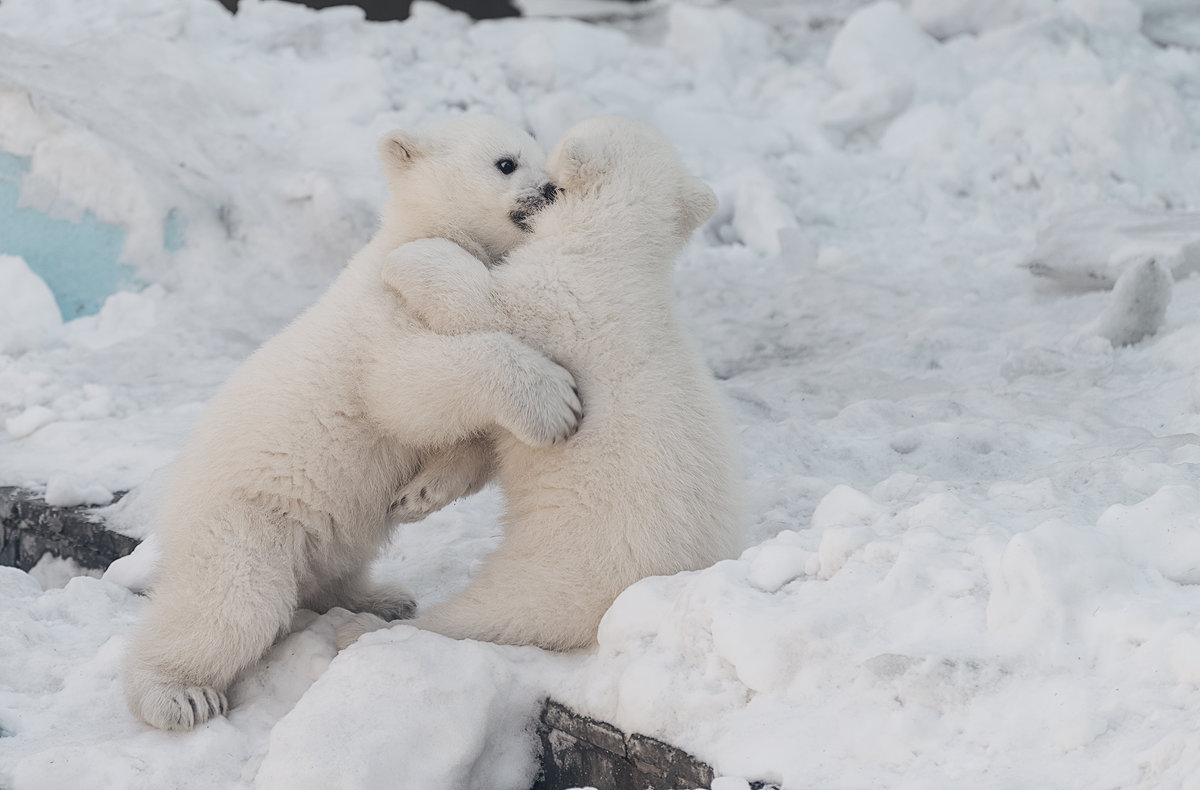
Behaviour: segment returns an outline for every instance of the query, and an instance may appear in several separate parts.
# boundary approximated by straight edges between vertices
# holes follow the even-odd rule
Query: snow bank
[[[43,280],[31,270],[24,260],[16,256],[0,255],[0,289],[10,301],[12,309],[6,310],[0,320],[0,353],[14,356],[41,347],[58,334],[62,326],[62,318],[53,293]]]
[[[1185,24],[1157,43],[1184,6],[1172,0],[1077,0],[671,4],[603,25],[546,18],[479,23],[421,3],[409,22],[365,25],[357,12],[247,1],[235,19],[210,0],[6,0],[0,7],[0,150],[27,160],[18,200],[70,222],[90,213],[124,233],[119,257],[142,283],[111,295],[96,314],[59,325],[29,265],[7,261],[0,276],[33,297],[0,292],[0,316],[34,322],[37,337],[0,349],[0,483],[38,486],[58,501],[91,501],[133,487],[109,512],[125,531],[152,539],[105,576],[44,591],[31,576],[0,568],[0,785],[16,787],[285,787],[308,781],[363,789],[449,779],[456,786],[523,786],[534,771],[525,719],[540,694],[695,752],[733,788],[755,779],[796,787],[1183,787],[1200,774],[1197,545],[1194,514],[1200,498],[1200,278],[1195,277],[1200,63]],[[489,111],[525,124],[547,143],[583,116],[616,112],[653,122],[673,138],[691,168],[721,192],[722,208],[678,262],[679,309],[719,379],[736,425],[750,503],[746,553],[708,570],[634,584],[605,617],[597,649],[569,657],[456,642],[400,628],[334,656],[332,635],[341,614],[298,614],[291,633],[233,689],[234,713],[186,736],[150,732],[125,714],[118,678],[121,653],[155,563],[151,521],[157,480],[215,387],[257,346],[317,295],[370,232],[383,187],[372,150],[379,134],[466,111]],[[374,572],[408,583],[424,606],[453,593],[496,545],[500,496],[490,491],[399,530]]]
[[[341,785],[351,776],[357,786],[420,790],[437,787],[489,790],[527,790],[536,778],[536,738],[532,726],[540,707],[540,690],[519,674],[521,652],[536,656],[536,651],[516,651],[486,644],[454,641],[406,627],[369,635],[343,654],[272,730],[268,754],[256,776],[255,788],[287,790],[318,789]],[[349,742],[343,735],[351,730],[360,734]],[[363,718],[374,716],[379,723],[368,725]]]

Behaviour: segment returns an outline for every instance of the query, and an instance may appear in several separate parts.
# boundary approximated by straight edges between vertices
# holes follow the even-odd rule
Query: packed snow
[[[0,245],[0,485],[32,486],[56,504],[104,504],[114,527],[150,537],[156,484],[207,400],[244,357],[315,299],[371,232],[385,190],[374,151],[380,135],[464,112],[490,112],[525,125],[548,147],[575,121],[598,114],[632,115],[660,127],[723,203],[676,266],[679,307],[722,386],[737,431],[748,496],[745,554],[704,571],[644,580],[622,594],[603,621],[597,649],[570,655],[446,639],[404,626],[372,634],[338,655],[333,634],[346,613],[298,613],[292,631],[232,689],[232,713],[186,735],[152,731],[127,713],[117,672],[153,563],[154,539],[98,579],[48,560],[31,575],[0,567],[0,786],[14,788],[528,788],[538,768],[530,720],[547,694],[582,712],[684,748],[714,767],[725,790],[763,781],[787,788],[1175,788],[1196,786],[1200,763],[1200,151],[1200,24],[1193,0],[997,0],[652,2],[629,14],[588,6],[589,21],[548,16],[481,22],[420,2],[407,22],[366,24],[356,9],[311,10],[269,0],[243,0],[236,18],[212,0],[4,0],[0,5],[0,149],[23,210],[88,228],[68,251],[120,240],[96,311],[64,316],[45,257]],[[398,531],[375,572],[404,581],[428,604],[462,586],[498,539],[499,492],[490,490]]]

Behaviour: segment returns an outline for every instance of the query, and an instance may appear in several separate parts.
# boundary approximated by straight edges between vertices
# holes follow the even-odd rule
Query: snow
[[[44,589],[63,588],[74,578],[80,576],[87,576],[95,578],[101,578],[103,574],[101,570],[85,568],[73,559],[56,557],[51,554],[47,553],[30,569],[29,574]]]
[[[1173,282],[1170,272],[1154,258],[1137,263],[1128,268],[1118,279],[1113,289],[1112,298],[1095,322],[1085,327],[1085,332],[1095,334],[1108,340],[1115,346],[1125,346],[1134,344],[1157,332],[1163,322],[1171,298]]]
[[[47,483],[43,499],[47,504],[57,507],[71,507],[81,505],[107,505],[113,500],[113,493],[99,484],[84,484],[80,479],[70,475],[62,475],[51,478]]]
[[[1179,280],[1200,272],[1200,214],[1192,212],[1173,212],[1169,214],[1100,205],[1073,209],[1049,218],[1038,234],[1037,241],[1027,264],[1035,275],[1045,277],[1066,289],[1081,290],[1113,287],[1128,266],[1151,259],[1157,260]]]
[[[45,344],[61,330],[62,318],[53,293],[49,287],[28,265],[22,258],[9,255],[0,255],[0,290],[12,304],[19,305],[20,309],[7,310],[0,320],[0,352],[10,355],[18,355]]]
[[[246,0],[235,18],[211,0],[5,0],[0,7],[0,210],[33,212],[51,222],[116,228],[114,264],[131,273],[81,318],[60,308],[41,238],[20,250],[0,244],[0,485],[29,485],[60,504],[104,502],[112,491],[132,492],[104,510],[118,529],[149,540],[97,580],[48,561],[34,575],[0,569],[0,787],[31,788],[527,787],[536,768],[528,720],[546,693],[582,712],[683,747],[714,766],[722,790],[767,780],[786,787],[1180,788],[1200,777],[1200,635],[1200,363],[1200,40],[1190,0],[966,0],[656,3],[625,15],[584,3],[596,23],[547,16],[479,23],[424,3],[406,23],[364,23],[361,12]],[[594,650],[568,656],[452,640],[398,626],[335,654],[333,632],[346,613],[298,613],[291,632],[233,688],[231,715],[185,735],[152,732],[126,713],[119,678],[121,656],[156,560],[151,516],[160,478],[208,399],[241,360],[316,297],[369,235],[384,191],[374,143],[389,128],[416,128],[461,111],[488,111],[525,124],[547,145],[580,118],[607,112],[649,120],[671,137],[692,169],[717,189],[723,206],[677,264],[678,305],[722,385],[738,435],[749,501],[746,553],[703,571],[636,583],[611,607]],[[374,572],[406,583],[426,605],[460,588],[498,541],[499,493],[491,489],[398,532]]]

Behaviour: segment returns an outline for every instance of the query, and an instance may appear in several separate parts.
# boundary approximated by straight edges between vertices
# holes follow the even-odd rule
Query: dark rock
[[[374,21],[402,20],[408,18],[412,0],[288,0],[316,9],[321,9],[336,6],[354,5],[363,9],[366,19]],[[465,12],[476,19],[490,19],[519,16],[519,10],[508,0],[439,0],[440,4],[452,9]],[[229,12],[237,13],[239,0],[218,0]]]
[[[102,521],[94,516],[90,507],[63,508],[50,506],[30,492],[19,488],[0,487],[0,565],[14,566],[28,572],[46,553],[76,561],[85,568],[104,569],[114,560],[132,552],[138,541],[107,529]]]
[[[543,750],[543,772],[533,790],[560,790],[577,787],[592,787],[598,790],[674,790],[678,788],[707,788],[713,780],[713,769],[683,751],[655,739],[640,735],[626,735],[612,725],[580,715],[553,700],[546,700],[539,727]]]

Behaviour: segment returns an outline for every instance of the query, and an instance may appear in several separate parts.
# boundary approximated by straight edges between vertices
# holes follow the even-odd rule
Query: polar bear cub
[[[712,190],[687,172],[672,146],[650,126],[622,118],[588,120],[571,129],[551,155],[549,170],[563,194],[534,218],[534,239],[513,252],[500,267],[489,269],[449,240],[414,241],[389,255],[382,276],[401,296],[409,311],[436,331],[464,338],[475,332],[509,331],[573,371],[586,412],[578,433],[566,443],[535,448],[511,436],[498,439],[499,476],[507,502],[503,541],[461,593],[418,617],[411,624],[455,637],[565,649],[593,644],[601,618],[620,591],[643,577],[697,569],[736,555],[740,547],[740,483],[731,436],[712,377],[678,319],[673,306],[672,263],[693,232],[717,207]],[[379,622],[362,617],[345,628],[342,643]]]
[[[580,406],[573,379],[565,369],[510,335],[491,331],[452,339],[432,333],[409,317],[379,279],[387,253],[407,241],[432,236],[451,238],[489,265],[526,238],[529,215],[550,200],[543,154],[528,134],[496,119],[478,116],[454,120],[421,134],[393,133],[380,148],[391,194],[377,233],[316,304],[253,354],[216,395],[172,470],[158,518],[163,554],[144,617],[134,632],[125,667],[126,694],[131,710],[151,726],[184,730],[227,710],[226,689],[241,670],[260,658],[301,606],[323,611],[336,605],[390,619],[411,616],[414,602],[403,589],[371,583],[366,570],[397,520],[416,518],[482,485],[493,470],[491,448],[482,437],[499,426],[521,441],[540,446],[570,437],[579,422]],[[422,467],[439,478],[409,498],[399,491]]]

